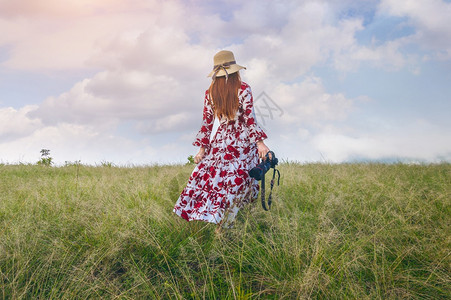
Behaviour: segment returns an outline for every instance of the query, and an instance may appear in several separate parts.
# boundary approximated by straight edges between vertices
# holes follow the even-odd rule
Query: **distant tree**
[[[37,163],[38,165],[51,166],[53,163],[53,159],[50,155],[50,150],[46,149],[41,149],[40,154],[41,152],[41,158]]]

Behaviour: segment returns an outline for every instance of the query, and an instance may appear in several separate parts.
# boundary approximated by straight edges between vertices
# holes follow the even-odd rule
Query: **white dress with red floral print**
[[[195,167],[173,210],[177,214],[188,221],[199,220],[218,224],[223,221],[229,223],[233,221],[239,209],[257,197],[259,190],[258,181],[248,175],[248,171],[259,163],[256,141],[268,138],[265,132],[257,125],[253,105],[252,89],[243,81],[238,91],[239,107],[234,120],[221,119],[220,124],[212,140],[210,141],[214,120],[214,114],[208,89],[205,93],[203,116],[201,127],[192,145],[206,148],[205,156]]]

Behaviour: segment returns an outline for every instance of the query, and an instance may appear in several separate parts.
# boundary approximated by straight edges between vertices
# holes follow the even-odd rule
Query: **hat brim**
[[[242,69],[246,69],[246,67],[238,65],[239,64],[234,64],[230,66],[225,70],[227,70],[227,74],[232,74]],[[220,69],[216,75],[216,77],[226,76],[226,71],[225,73],[224,69]],[[211,71],[207,77],[212,77],[214,73],[214,69],[213,71]]]

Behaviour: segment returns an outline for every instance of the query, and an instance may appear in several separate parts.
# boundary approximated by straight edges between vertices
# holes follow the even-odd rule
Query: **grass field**
[[[129,167],[69,165],[64,167],[52,167],[25,165],[0,165],[0,299],[50,299],[109,298],[134,299],[146,298],[167,299],[283,299],[312,298],[347,299],[449,299],[451,292],[451,165],[355,164],[299,164],[285,163],[280,165],[281,185],[275,187],[272,211],[265,212],[258,201],[239,212],[235,226],[215,236],[215,225],[198,222],[187,222],[172,213],[172,209],[192,170],[193,165]]]

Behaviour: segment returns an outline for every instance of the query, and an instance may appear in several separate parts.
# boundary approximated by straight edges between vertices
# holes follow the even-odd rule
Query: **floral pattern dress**
[[[203,116],[201,127],[192,145],[206,148],[205,155],[201,161],[195,167],[187,183],[176,203],[173,211],[187,221],[198,220],[219,224],[224,222],[229,225],[234,219],[238,211],[246,204],[257,198],[259,190],[258,181],[248,175],[248,171],[259,163],[256,141],[268,138],[266,133],[257,125],[253,105],[252,89],[243,81],[238,92],[239,108],[233,120],[221,119],[220,124],[214,136],[210,141],[214,120],[214,113],[208,89],[205,93]]]

